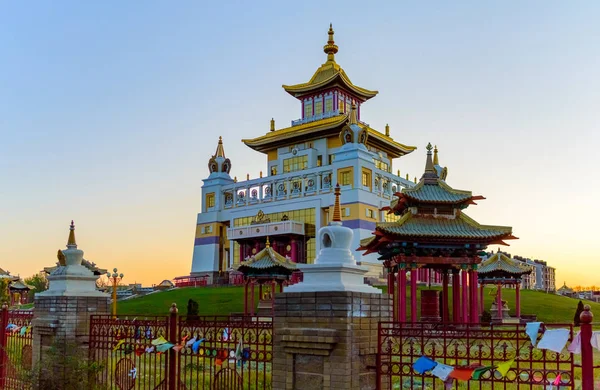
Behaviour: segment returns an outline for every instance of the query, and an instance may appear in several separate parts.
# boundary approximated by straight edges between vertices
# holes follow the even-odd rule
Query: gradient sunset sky
[[[425,144],[438,144],[441,164],[448,167],[448,185],[487,197],[466,212],[483,224],[510,225],[518,239],[504,249],[510,253],[545,260],[557,268],[557,285],[600,285],[598,224],[600,220],[598,166],[600,86],[600,3],[555,1],[451,2],[372,3],[361,1],[244,2],[154,1],[39,1],[34,2],[3,2],[0,6],[0,204],[0,267],[25,277],[56,263],[56,250],[65,247],[70,220],[75,219],[77,242],[88,260],[126,274],[122,282],[152,284],[190,272],[196,216],[200,208],[200,188],[208,173],[207,163],[222,135],[226,154],[232,161],[232,174],[240,179],[266,172],[266,157],[244,146],[240,140],[266,134],[272,116],[280,129],[301,116],[300,103],[283,91],[280,85],[306,82],[326,57],[322,50],[331,22],[340,52],[335,56],[355,85],[381,92],[362,107],[362,120],[381,131],[388,122],[394,139],[419,149],[394,162],[393,170],[420,177],[425,163]]]

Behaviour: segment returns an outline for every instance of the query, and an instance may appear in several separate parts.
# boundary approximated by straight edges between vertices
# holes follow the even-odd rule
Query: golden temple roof
[[[293,96],[298,97],[303,95],[336,83],[353,93],[358,97],[365,101],[377,95],[378,91],[372,91],[354,85],[339,64],[336,63],[334,56],[337,52],[338,48],[334,41],[334,32],[330,23],[330,27],[328,32],[329,38],[326,45],[324,47],[324,51],[327,55],[327,61],[319,67],[312,77],[308,82],[294,85],[283,85],[284,90]]]
[[[313,121],[298,125],[289,127],[274,131],[270,131],[266,134],[252,139],[242,139],[242,142],[254,150],[265,153],[278,147],[289,145],[299,141],[304,142],[310,140],[328,137],[329,136],[337,136],[341,130],[341,127],[347,123],[349,119],[348,115],[344,114]],[[362,128],[367,128],[368,134],[368,139],[367,144],[375,147],[384,151],[392,158],[396,158],[414,151],[416,147],[402,144],[395,141],[390,137],[360,122],[357,124]]]

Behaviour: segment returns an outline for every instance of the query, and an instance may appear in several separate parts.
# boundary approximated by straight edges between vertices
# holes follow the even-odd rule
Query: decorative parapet
[[[227,229],[227,238],[231,240],[243,239],[247,238],[280,235],[284,234],[305,235],[305,228],[304,223],[295,221],[278,221],[280,222],[275,222],[263,224],[257,224],[231,228]]]
[[[279,331],[282,344],[286,353],[297,354],[303,354],[329,356],[331,352],[339,341],[338,331],[333,329],[298,328],[284,328]]]

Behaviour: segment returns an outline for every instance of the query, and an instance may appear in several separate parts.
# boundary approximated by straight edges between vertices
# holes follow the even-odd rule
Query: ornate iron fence
[[[32,370],[32,334],[31,321],[34,313],[30,311],[9,311],[7,307],[3,306],[0,312],[0,388],[20,390],[28,387],[25,381],[27,374]]]
[[[169,316],[140,319],[116,318],[104,315],[92,315],[90,321],[90,359],[98,363],[101,368],[95,381],[104,388],[124,390],[141,389],[240,389],[271,389],[272,335],[272,317],[214,317],[180,318],[174,306]]]
[[[574,388],[576,380],[574,359],[573,355],[565,350],[561,353],[534,348],[529,337],[525,332],[525,325],[517,324],[482,326],[478,324],[464,324],[453,326],[441,324],[384,322],[379,324],[378,336],[379,348],[377,362],[378,384],[380,389],[416,388],[439,389],[498,389],[544,389],[552,384],[560,374],[559,384],[561,389]],[[505,377],[493,369],[486,370],[477,380],[460,381],[454,378],[443,382],[430,373],[420,374],[414,371],[413,364],[422,356],[450,366],[468,368],[493,366],[515,359]],[[573,340],[573,326],[569,324],[542,325],[547,329],[564,328],[569,329],[569,340]]]

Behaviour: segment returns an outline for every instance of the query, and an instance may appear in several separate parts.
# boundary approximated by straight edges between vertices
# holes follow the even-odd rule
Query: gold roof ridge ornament
[[[358,125],[357,112],[357,106],[355,102],[353,102],[351,106],[351,109],[349,113],[349,119],[348,124],[353,125]]]
[[[270,248],[270,243],[268,234],[266,238],[266,242],[265,244],[266,248]]]
[[[223,144],[222,138],[220,135],[217,147],[215,154],[215,157],[221,157],[225,158],[225,156]]]
[[[439,165],[438,153],[438,149],[436,144],[434,147],[433,164],[435,165]]]
[[[335,62],[335,60],[334,56],[338,51],[338,47],[335,43],[334,38],[334,31],[332,27],[332,23],[330,23],[330,26],[328,32],[328,39],[327,44],[323,47],[324,51],[327,55],[327,62]]]

